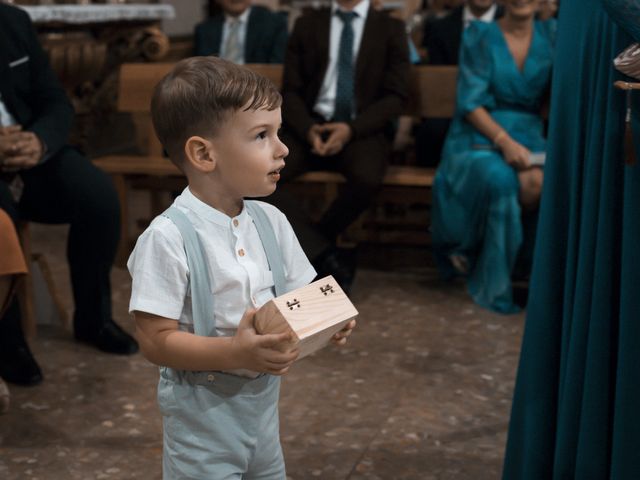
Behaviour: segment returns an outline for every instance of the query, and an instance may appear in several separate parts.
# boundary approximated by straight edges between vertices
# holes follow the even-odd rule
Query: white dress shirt
[[[495,3],[480,17],[476,17],[471,11],[468,5],[465,5],[463,12],[463,18],[464,28],[466,29],[472,21],[480,21],[484,22],[489,23],[493,21],[495,17],[497,9],[497,5]]]
[[[2,101],[2,97],[0,93],[0,126],[4,127],[17,124],[16,120],[11,114],[6,107],[6,104]]]
[[[188,187],[176,199],[173,205],[185,213],[193,225],[201,241],[208,264],[214,301],[214,313],[217,332],[222,336],[230,336],[234,334],[246,309],[250,307],[258,308],[274,297],[274,282],[263,247],[256,228],[246,208],[237,216],[232,218],[206,204],[193,195]],[[172,221],[159,215],[139,238],[127,264],[132,280],[132,289],[129,311],[140,311],[166,318],[178,320],[180,330],[193,332],[193,322],[190,292],[188,286],[189,271],[181,235]],[[288,290],[305,286],[316,276],[316,272],[307,259],[286,217],[275,206],[260,202],[272,225],[283,256],[286,285]]]
[[[247,28],[251,7],[248,7],[242,14],[237,17],[233,17],[229,15],[225,14],[225,20],[223,27],[222,36],[220,46],[220,57],[226,59],[227,59],[225,49],[230,29],[229,25],[232,21],[237,19],[240,23],[239,28],[239,45],[241,53],[240,60],[236,63],[245,64],[245,49]]]
[[[337,64],[340,40],[344,23],[335,13],[340,8],[335,0],[333,0],[331,9],[329,57],[326,73],[313,110],[328,121],[333,117],[335,108],[335,102],[337,87]],[[353,10],[357,15],[351,22],[354,32],[353,52],[354,72],[366,20],[370,4],[370,0],[362,0]]]

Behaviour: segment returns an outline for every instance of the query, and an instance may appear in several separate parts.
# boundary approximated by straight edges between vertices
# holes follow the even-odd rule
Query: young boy
[[[268,196],[275,190],[288,148],[279,140],[281,96],[269,81],[244,68],[215,57],[195,57],[181,61],[156,87],[150,108],[155,130],[172,161],[186,174],[188,185],[169,210],[155,219],[139,239],[127,265],[133,279],[130,311],[135,314],[137,336],[144,356],[161,367],[158,394],[159,406],[164,418],[163,479],[217,479],[238,478],[285,479],[285,470],[279,438],[278,402],[280,378],[297,358],[298,350],[288,347],[289,333],[258,335],[253,327],[254,311],[276,295],[308,284],[317,275],[302,250],[285,216],[272,205],[243,198]],[[352,322],[332,339],[343,345],[356,322]]]

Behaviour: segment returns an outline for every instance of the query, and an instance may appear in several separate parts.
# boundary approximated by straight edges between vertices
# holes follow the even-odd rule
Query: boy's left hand
[[[357,320],[353,319],[341,330],[333,336],[331,341],[336,345],[341,346],[345,345],[347,341],[347,337],[351,334],[356,325],[356,321]]]

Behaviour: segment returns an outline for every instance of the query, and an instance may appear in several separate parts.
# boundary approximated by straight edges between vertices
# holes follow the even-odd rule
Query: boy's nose
[[[279,144],[277,152],[278,153],[277,157],[279,158],[283,158],[289,155],[289,150],[287,146],[279,139],[278,140]]]

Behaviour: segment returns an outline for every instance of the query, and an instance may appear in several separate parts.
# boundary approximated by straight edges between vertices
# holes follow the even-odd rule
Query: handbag
[[[640,43],[634,43],[629,46],[616,57],[613,62],[616,69],[622,73],[637,80],[640,80]]]
[[[625,124],[624,147],[624,154],[625,160],[628,165],[633,165],[636,161],[636,151],[631,124],[631,95],[633,90],[640,89],[640,84],[632,82],[619,81],[615,82],[616,87],[626,91],[627,111]],[[613,61],[614,67],[623,74],[636,80],[640,80],[640,43],[633,43],[620,53]]]

